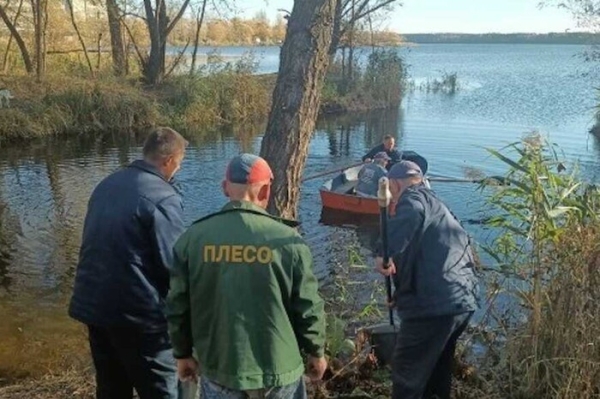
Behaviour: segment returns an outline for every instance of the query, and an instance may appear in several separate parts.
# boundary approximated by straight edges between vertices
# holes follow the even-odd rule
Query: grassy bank
[[[41,84],[29,76],[0,76],[0,88],[8,88],[14,97],[9,108],[0,108],[0,139],[9,140],[35,138],[49,135],[78,134],[112,131],[135,131],[158,125],[168,125],[180,130],[189,132],[213,130],[223,126],[244,126],[266,120],[270,108],[272,92],[276,81],[276,75],[255,75],[257,65],[250,55],[235,63],[218,62],[202,69],[199,74],[173,76],[157,87],[144,87],[137,78],[119,79],[106,75],[91,78],[74,74],[49,75]],[[328,114],[361,111],[398,106],[401,100],[404,75],[402,60],[390,52],[381,51],[372,56],[364,70],[359,70],[349,79],[342,79],[334,64],[324,87],[321,113]],[[398,82],[395,86],[390,81]]]
[[[26,139],[50,135],[81,134],[111,131],[135,131],[158,125],[169,125],[185,131],[208,130],[227,124],[235,125],[266,117],[269,107],[270,92],[275,78],[225,71],[207,76],[173,78],[157,88],[145,88],[134,80],[121,80],[112,78],[96,79],[49,77],[42,83],[35,83],[28,77],[12,77],[3,79],[5,86],[11,90],[15,99],[11,101],[11,108],[0,108],[0,139]]]
[[[407,67],[402,59],[395,50],[378,50],[370,53],[366,63],[362,65],[355,61],[350,68],[348,60],[338,57],[330,66],[323,89],[322,96],[321,113],[330,114],[367,111],[396,107],[400,106],[407,84]]]

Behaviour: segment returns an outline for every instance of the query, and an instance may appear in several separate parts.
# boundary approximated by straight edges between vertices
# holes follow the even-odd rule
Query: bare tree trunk
[[[79,41],[83,50],[86,62],[93,78],[95,75],[91,60],[89,56],[85,42],[82,36],[75,19],[72,0],[67,0],[67,5],[69,12],[71,23],[77,35]],[[98,54],[100,55],[100,51]]]
[[[168,22],[166,0],[159,0],[159,6],[157,7],[159,36],[160,37],[158,58],[159,60],[159,79],[156,83],[160,83],[165,75],[166,67],[166,51]]]
[[[14,36],[11,31],[11,34],[7,43],[7,44],[4,55],[1,69],[4,73],[7,71],[8,61],[9,54],[11,49]],[[12,26],[16,27],[17,22],[21,14],[23,2],[23,0],[20,0],[17,10],[14,17],[12,21]],[[7,2],[6,7],[11,3]]]
[[[190,0],[185,0],[175,17],[169,22],[167,15],[167,9],[166,0],[157,0],[155,11],[152,6],[151,0],[144,0],[144,7],[146,14],[146,21],[149,33],[151,43],[150,48],[150,53],[143,65],[143,71],[144,77],[147,83],[154,85],[161,83],[165,73],[166,48],[166,44],[168,36],[179,20],[180,20],[188,6]]]
[[[16,23],[18,16],[20,13],[23,1],[21,0],[17,14],[14,19],[14,22],[9,19],[4,8],[0,4],[0,17],[6,25],[9,30],[11,34],[11,38],[14,38],[20,50],[27,73],[33,73],[33,66],[29,52],[22,37],[16,28]],[[4,68],[6,65],[6,59],[7,55],[5,55]]]
[[[199,45],[201,28],[203,23],[207,1],[208,0],[204,0],[199,14],[196,19],[196,27],[195,38],[190,71],[190,75],[193,75],[195,73],[197,54]]]
[[[38,82],[42,80],[45,74],[45,31],[47,24],[47,13],[46,15],[47,7],[46,8],[47,0],[31,0],[32,4],[32,11],[34,19],[35,42],[36,62],[36,74]]]
[[[370,39],[372,51],[373,54],[375,51],[375,44],[373,27],[372,22],[372,16],[370,15],[368,15],[369,28],[370,32]]]
[[[96,70],[99,71],[101,66],[101,62],[102,44],[102,33],[101,31],[98,35],[97,46],[97,55],[96,66]]]
[[[333,21],[333,26],[332,39],[330,44],[329,53],[332,58],[334,58],[339,46],[341,40],[342,30],[342,16],[343,6],[344,0],[337,0],[336,4]]]
[[[121,25],[120,11],[116,0],[106,0],[107,15],[111,40],[112,58],[114,75],[118,76],[122,76],[126,74],[126,67],[122,32]]]
[[[269,208],[271,212],[286,217],[296,217],[301,177],[308,153],[308,148],[318,114],[320,102],[321,89],[329,61],[328,53],[332,39],[333,19],[337,0],[296,0],[288,22],[287,33],[281,52],[279,72],[273,96],[272,106],[266,131],[261,147],[261,155],[269,162],[275,175]]]
[[[347,84],[352,85],[353,78],[354,48],[355,21],[355,0],[352,0],[351,11],[351,22],[349,36],[349,45],[348,80]]]
[[[144,5],[146,12],[146,18],[150,39],[150,52],[143,68],[143,73],[147,82],[151,84],[156,84],[160,82],[161,75],[160,54],[160,46],[161,38],[159,30],[157,15],[155,14],[150,0],[144,0]]]

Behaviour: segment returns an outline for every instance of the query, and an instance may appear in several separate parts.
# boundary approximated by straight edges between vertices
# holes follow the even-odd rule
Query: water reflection
[[[363,262],[369,263],[372,256],[376,249],[378,240],[380,236],[379,215],[366,215],[357,214],[331,209],[323,208],[320,217],[319,222],[329,227],[332,231],[339,230],[344,230],[351,235],[350,240],[345,243],[350,247],[354,246],[353,250],[357,251],[362,257]]]
[[[6,206],[0,202],[0,292],[3,289],[8,291],[12,281],[12,279],[9,275],[9,271],[13,260],[12,253],[14,243],[11,242],[10,237],[14,237],[10,232],[9,226],[10,221],[8,216]]]
[[[399,144],[401,145],[403,134],[403,128],[402,123],[404,110],[386,109],[363,113],[354,113],[337,116],[331,116],[321,119],[317,124],[317,129],[327,135],[329,154],[333,157],[348,157],[356,154],[357,150],[356,146],[360,146],[360,152],[382,142],[381,141],[384,134],[390,134],[394,136]]]

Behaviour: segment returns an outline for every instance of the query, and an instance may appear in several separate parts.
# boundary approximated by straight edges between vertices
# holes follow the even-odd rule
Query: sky
[[[577,31],[575,22],[568,11],[551,7],[538,8],[539,0],[403,0],[403,6],[390,13],[386,21],[380,24],[380,28],[385,28],[400,33],[485,33],[492,32],[499,33],[522,32],[542,33],[551,32],[563,32],[568,29]],[[276,17],[278,8],[292,10],[293,0],[243,0],[238,3],[238,8],[241,14],[251,16],[263,9],[272,20]]]

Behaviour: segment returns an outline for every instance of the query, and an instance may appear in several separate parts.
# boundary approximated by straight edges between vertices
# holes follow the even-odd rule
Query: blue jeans
[[[177,399],[178,393],[178,383],[176,373],[176,362],[173,356],[170,340],[167,332],[147,333],[134,328],[124,327],[115,327],[107,328],[92,326],[88,326],[90,346],[96,372],[96,399],[132,399],[134,387],[140,399]]]
[[[248,391],[233,390],[222,386],[209,380],[202,376],[200,382],[202,399],[290,399],[307,399],[307,395],[303,377],[294,383],[285,386],[279,387],[266,388]]]

